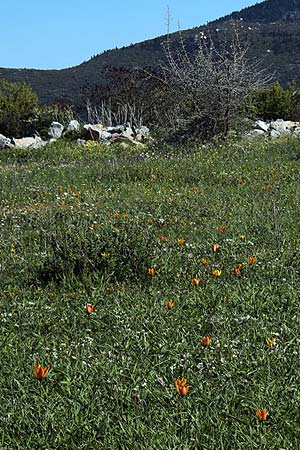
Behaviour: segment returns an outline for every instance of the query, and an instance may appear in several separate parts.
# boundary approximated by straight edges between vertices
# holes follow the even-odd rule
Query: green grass
[[[77,449],[131,450],[182,449],[300,449],[300,367],[299,258],[300,140],[283,138],[277,141],[254,140],[186,148],[146,148],[96,147],[88,150],[66,142],[53,144],[40,150],[3,150],[0,154],[0,337],[0,393],[0,449]],[[178,395],[174,382],[177,377],[186,377],[191,390],[184,398]],[[42,383],[34,377],[34,364],[53,365],[47,377]],[[260,423],[254,412],[265,407],[270,416]],[[247,265],[238,277],[233,275],[233,268],[242,263]],[[95,312],[88,316],[84,309],[86,303],[95,303]],[[206,348],[200,344],[203,336],[211,336],[211,345]],[[166,309],[166,301],[172,299],[176,304],[171,310]],[[257,264],[247,264],[247,256],[256,256]],[[270,348],[265,340],[276,337],[276,345]],[[212,269],[221,269],[221,277],[212,277]],[[213,254],[212,243],[219,243],[219,252]],[[191,284],[194,277],[202,279],[198,287]],[[155,275],[148,275],[149,267],[158,270]],[[209,259],[209,265],[201,264],[204,257]],[[184,245],[178,245],[178,239],[185,239]],[[219,229],[220,225],[227,228],[223,234]]]

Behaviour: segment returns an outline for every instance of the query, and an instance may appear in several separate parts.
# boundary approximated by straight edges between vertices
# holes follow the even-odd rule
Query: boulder
[[[34,136],[36,137],[28,137],[17,139],[14,138],[12,141],[16,148],[38,148],[42,147],[47,144],[47,142],[42,140],[39,136]]]
[[[84,139],[87,140],[99,140],[101,137],[103,130],[103,125],[101,124],[87,124],[83,126]]]
[[[150,132],[149,128],[146,127],[146,126],[142,126],[140,127],[135,129],[135,139],[136,141],[141,142],[149,138]]]
[[[134,131],[132,129],[130,125],[128,125],[125,130],[121,133],[121,137],[122,136],[126,138],[133,139],[134,135]]]
[[[119,134],[120,134],[125,131],[125,126],[123,125],[120,125],[116,126],[106,127],[105,130],[106,131],[112,134],[118,133]]]
[[[257,120],[254,125],[255,128],[258,129],[259,129],[267,133],[269,130],[270,125],[267,123],[261,120]]]
[[[104,129],[101,135],[101,139],[106,140],[112,139],[111,138],[112,136],[113,135],[105,130]]]
[[[14,146],[12,142],[11,143],[11,139],[4,136],[5,135],[0,134],[0,149],[9,148],[13,147]]]
[[[275,139],[279,137],[281,133],[279,131],[272,129],[270,133],[270,137],[273,139]]]
[[[71,132],[69,131],[79,131],[80,127],[80,125],[78,121],[76,120],[71,120],[68,125],[67,130],[67,131]]]
[[[49,138],[56,138],[54,139],[60,138],[63,132],[64,128],[64,126],[58,122],[52,122],[50,127],[48,133]]]
[[[271,129],[279,132],[280,133],[290,133],[294,123],[289,121],[285,121],[282,119],[277,119],[276,121],[272,121],[270,124]]]
[[[293,134],[297,136],[299,136],[300,134],[300,126],[296,126],[293,130]]]

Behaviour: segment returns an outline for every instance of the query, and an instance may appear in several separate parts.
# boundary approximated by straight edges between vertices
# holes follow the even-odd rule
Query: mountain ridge
[[[300,82],[300,0],[265,0],[254,5],[232,13],[203,25],[182,31],[181,33],[188,47],[192,52],[198,34],[208,32],[214,34],[220,29],[226,34],[226,30],[233,21],[238,22],[240,32],[249,43],[249,57],[262,59],[265,67],[275,74],[275,78],[285,85],[292,81]],[[61,100],[75,102],[79,101],[80,91],[85,85],[110,84],[111,80],[103,74],[104,67],[157,67],[164,59],[164,53],[162,44],[166,39],[166,35],[161,36],[118,49],[108,50],[76,66],[64,69],[52,69],[48,70],[36,69],[16,69],[0,68],[0,78],[11,81],[28,83],[39,96],[41,103],[49,103],[59,99]],[[179,42],[179,32],[171,33],[171,39]]]

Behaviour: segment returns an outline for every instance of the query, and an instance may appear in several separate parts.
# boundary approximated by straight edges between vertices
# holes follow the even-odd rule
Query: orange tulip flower
[[[186,242],[185,241],[184,239],[179,239],[177,240],[178,244],[178,245],[182,245]]]
[[[204,265],[208,265],[209,264],[209,260],[210,259],[205,258],[201,259],[201,263]]]
[[[43,368],[41,365],[35,365],[34,368],[34,373],[37,379],[41,381],[44,380],[48,373],[51,368],[51,366],[49,363],[47,366]]]
[[[168,309],[172,309],[174,307],[175,303],[173,300],[168,300],[166,303],[167,310]]]
[[[266,409],[267,408],[264,408],[260,410],[258,409],[256,409],[256,415],[260,421],[265,421],[267,418],[269,414],[268,413]]]
[[[94,223],[90,223],[89,225],[89,229],[92,230],[94,230]]]
[[[123,213],[123,218],[125,218],[125,219],[129,217],[129,216],[126,212],[124,215]]]
[[[167,242],[168,240],[169,239],[165,236],[163,236],[159,239],[163,242]]]
[[[197,286],[198,285],[202,282],[201,281],[199,278],[193,278],[192,280],[192,284]]]
[[[85,309],[88,315],[89,315],[93,312],[95,312],[95,305],[93,304],[86,304],[85,307]]]
[[[114,215],[115,220],[116,218],[117,220],[120,216],[120,214],[116,213]]]
[[[187,384],[187,379],[185,378],[180,378],[180,377],[175,380],[175,385],[179,395],[182,396],[183,396],[187,395],[190,389],[190,388]]]
[[[248,256],[248,264],[251,265],[256,264],[257,260],[258,259],[254,256]]]
[[[224,226],[220,226],[219,229],[220,232],[224,233],[226,231],[226,227]]]
[[[206,347],[210,345],[211,343],[211,337],[209,336],[203,336],[201,339],[201,341],[202,345]]]
[[[148,268],[148,274],[153,276],[154,275],[158,272],[157,271],[155,268]]]
[[[239,184],[244,184],[245,183],[245,179],[241,178],[240,180],[239,178]]]
[[[219,248],[219,244],[215,243],[213,244],[212,245],[212,249],[213,253],[216,253],[217,252]]]

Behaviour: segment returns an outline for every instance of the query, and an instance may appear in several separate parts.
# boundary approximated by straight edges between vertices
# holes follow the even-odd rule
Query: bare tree
[[[214,30],[214,37],[211,33],[205,34],[203,32],[198,35],[194,51],[187,51],[181,31],[179,45],[171,39],[169,34],[164,46],[167,62],[162,68],[164,82],[172,91],[176,106],[173,116],[173,120],[178,129],[204,139],[216,135],[227,135],[229,130],[236,118],[245,106],[249,98],[249,94],[258,88],[264,86],[271,79],[261,67],[261,61],[249,61],[248,54],[249,46],[242,41],[235,25],[226,31],[229,38],[224,39],[219,30]]]

